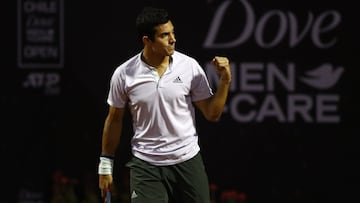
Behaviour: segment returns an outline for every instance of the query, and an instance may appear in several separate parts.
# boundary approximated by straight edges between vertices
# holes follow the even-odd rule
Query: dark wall
[[[145,5],[160,5],[168,9],[174,18],[178,50],[195,57],[207,72],[214,89],[216,82],[209,61],[216,55],[226,55],[231,59],[234,77],[226,110],[220,123],[209,123],[199,116],[198,125],[202,150],[211,182],[224,191],[233,189],[247,194],[251,202],[279,201],[288,202],[328,202],[353,198],[359,189],[358,144],[359,128],[355,122],[359,111],[358,105],[359,43],[358,13],[356,7],[347,2],[307,1],[290,2],[285,0],[267,1],[234,0],[171,1],[93,1],[19,0],[3,2],[6,11],[2,13],[2,58],[0,62],[2,138],[1,149],[3,175],[12,192],[19,199],[24,199],[20,193],[25,191],[47,196],[52,184],[54,171],[61,170],[67,177],[81,181],[84,174],[96,174],[103,122],[107,112],[106,96],[110,77],[114,69],[129,57],[139,52],[141,45],[134,28],[136,14]],[[130,120],[125,120],[128,127],[124,130],[116,167],[121,171],[129,156]],[[49,53],[45,56],[24,55],[26,46],[51,47],[57,51],[55,57]],[[40,25],[30,19],[44,19]]]

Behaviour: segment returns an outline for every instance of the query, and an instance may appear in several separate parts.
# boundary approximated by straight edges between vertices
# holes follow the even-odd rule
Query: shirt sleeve
[[[118,67],[114,72],[111,78],[110,83],[110,87],[108,95],[107,102],[109,105],[114,107],[121,108],[125,107],[126,103],[128,99],[126,95],[127,95],[125,91],[124,84],[125,86],[125,78],[122,73],[120,67]]]
[[[194,60],[193,67],[193,72],[194,74],[191,86],[191,95],[192,101],[197,101],[201,100],[206,99],[213,95],[213,92],[209,84],[209,82],[205,73],[205,72],[199,64],[195,61]]]

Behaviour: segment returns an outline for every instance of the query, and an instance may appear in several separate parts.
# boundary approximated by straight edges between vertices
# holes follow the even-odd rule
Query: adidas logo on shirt
[[[175,78],[173,82],[174,83],[182,83],[182,81],[179,76]]]

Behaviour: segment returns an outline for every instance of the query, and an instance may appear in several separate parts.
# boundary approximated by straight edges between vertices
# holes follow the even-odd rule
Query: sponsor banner
[[[213,12],[209,18],[207,32],[202,43],[202,50],[207,53],[224,53],[230,58],[233,75],[233,80],[227,105],[226,112],[235,122],[244,123],[259,123],[267,121],[275,121],[281,123],[294,123],[298,122],[313,123],[341,123],[341,118],[339,106],[342,95],[338,90],[339,84],[346,73],[346,68],[341,60],[335,57],[327,58],[323,55],[333,56],[336,51],[339,40],[339,28],[343,22],[342,12],[333,8],[329,8],[316,12],[303,8],[302,12],[276,8],[261,9],[247,0],[226,0],[215,5],[211,3],[207,5],[212,7]],[[203,60],[203,64],[213,87],[217,87],[218,77],[209,61]]]
[[[18,40],[18,67],[23,68],[63,68],[64,62],[64,31],[63,0],[18,0],[18,28],[17,32]]]
[[[22,73],[17,75],[23,75],[21,85],[22,89],[38,94],[48,96],[59,95],[61,78],[60,70],[64,68],[64,0],[17,0],[17,67],[21,69]]]

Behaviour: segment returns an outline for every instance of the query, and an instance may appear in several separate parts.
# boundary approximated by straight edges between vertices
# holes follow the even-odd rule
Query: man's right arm
[[[122,130],[123,116],[124,116],[125,108],[118,108],[110,106],[109,107],[109,111],[104,124],[102,139],[102,150],[101,154],[103,155],[107,155],[114,156],[117,149],[119,143]]]
[[[102,164],[105,163],[105,168],[113,166],[105,162],[110,161],[111,157],[113,158],[119,144],[122,131],[123,120],[125,108],[118,108],[109,106],[109,111],[104,124],[102,139],[102,148],[101,155],[106,161],[100,161],[99,170],[99,188],[103,191],[107,189],[111,186],[113,180],[112,173],[112,169],[108,172],[102,174],[101,169]]]

